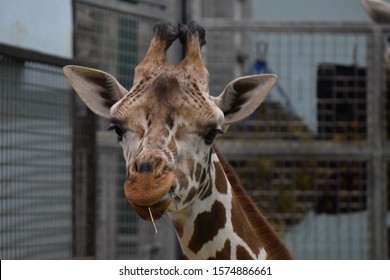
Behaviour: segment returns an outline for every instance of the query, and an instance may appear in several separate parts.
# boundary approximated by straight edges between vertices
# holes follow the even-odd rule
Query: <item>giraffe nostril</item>
[[[130,169],[130,172],[134,175],[138,173],[140,174],[153,173],[153,175],[158,176],[166,172],[167,163],[160,157],[158,156],[154,156],[156,157],[146,158],[144,157],[141,159],[136,160],[132,165]]]
[[[139,167],[137,169],[138,172],[141,173],[149,173],[153,171],[153,167],[151,163],[149,162],[144,162],[142,163],[141,163]]]

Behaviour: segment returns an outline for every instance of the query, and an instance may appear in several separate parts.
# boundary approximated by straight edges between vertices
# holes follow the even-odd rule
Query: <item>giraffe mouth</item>
[[[131,203],[131,205],[141,218],[145,220],[150,221],[158,220],[166,211],[169,206],[176,196],[175,195],[176,186],[172,185],[167,193],[157,202],[151,205],[139,205]]]
[[[175,191],[176,187],[176,175],[173,171],[169,170],[168,171],[158,176],[151,172],[135,173],[127,178],[124,184],[124,190],[125,196],[132,207],[142,219],[151,221],[159,219],[166,211],[172,200],[172,195]]]

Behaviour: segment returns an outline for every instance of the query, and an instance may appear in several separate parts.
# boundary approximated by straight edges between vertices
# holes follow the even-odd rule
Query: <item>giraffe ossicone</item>
[[[128,175],[124,184],[124,193],[132,207],[143,219],[151,221],[160,218],[165,212],[171,218],[185,256],[190,259],[288,259],[292,256],[272,228],[245,192],[229,164],[223,158],[214,145],[215,138],[224,133],[230,125],[246,118],[263,102],[277,80],[276,75],[268,74],[242,77],[234,80],[228,84],[219,96],[215,97],[209,94],[209,75],[201,57],[200,49],[206,42],[204,28],[194,22],[179,24],[177,28],[166,22],[155,24],[153,31],[153,37],[145,57],[135,69],[133,87],[128,91],[111,75],[99,70],[71,65],[64,67],[64,73],[79,96],[93,112],[111,121],[110,129],[114,130],[123,149]],[[174,41],[178,38],[185,47],[186,57],[175,66],[166,59],[166,51]]]

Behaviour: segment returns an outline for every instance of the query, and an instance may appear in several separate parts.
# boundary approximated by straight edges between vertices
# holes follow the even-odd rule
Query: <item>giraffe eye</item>
[[[205,143],[208,145],[214,144],[213,143],[215,139],[218,134],[222,134],[224,132],[221,129],[213,128],[204,136]]]
[[[118,137],[118,141],[122,141],[124,132],[122,128],[121,129],[118,125],[112,124],[108,127],[108,129],[109,131],[114,130]]]

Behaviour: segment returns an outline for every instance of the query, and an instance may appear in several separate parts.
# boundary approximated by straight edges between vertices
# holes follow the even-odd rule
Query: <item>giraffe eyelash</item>
[[[121,141],[122,141],[124,133],[124,130],[122,128],[115,124],[110,124],[108,128],[109,131],[114,130],[117,135],[119,143]]]
[[[204,137],[205,143],[208,145],[214,144],[213,143],[217,135],[222,134],[223,134],[223,131],[221,129],[217,128],[213,128],[208,131],[208,132]]]

